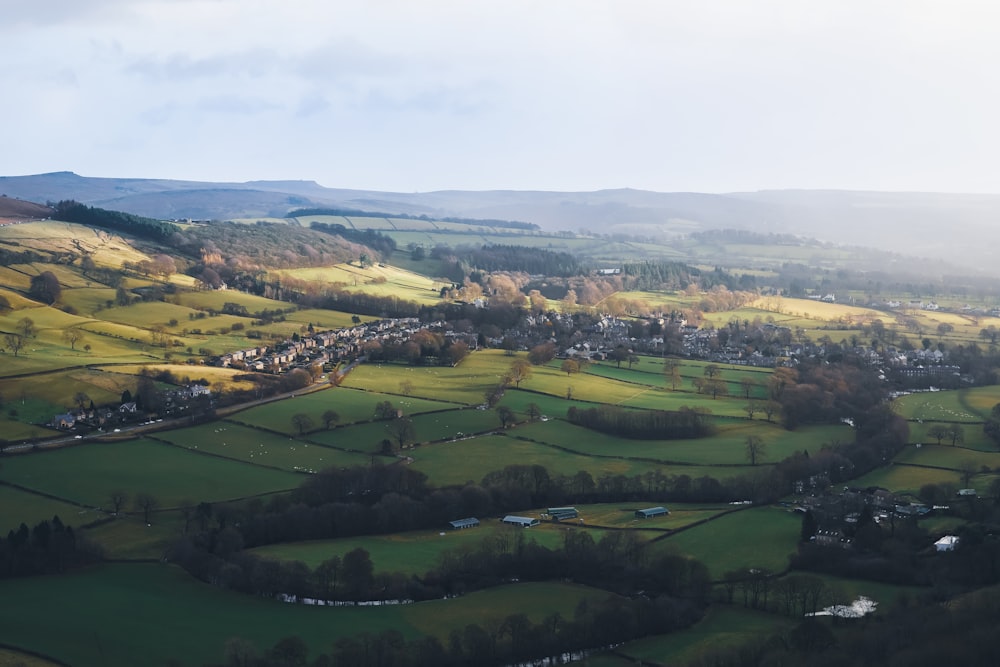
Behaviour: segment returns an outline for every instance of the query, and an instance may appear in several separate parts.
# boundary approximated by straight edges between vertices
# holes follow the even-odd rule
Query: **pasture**
[[[363,465],[369,462],[367,457],[359,454],[353,454],[278,434],[225,421],[220,421],[193,427],[159,433],[150,439],[167,442],[179,447],[223,458],[264,467],[271,467],[296,472],[315,472],[329,467]]]
[[[912,421],[938,421],[976,423],[983,421],[983,416],[970,410],[968,401],[963,400],[963,393],[970,390],[952,390],[954,391],[918,392],[899,397],[893,403],[896,412],[905,418]],[[990,387],[994,390],[1000,389],[996,387]]]
[[[418,367],[379,363],[369,363],[361,365],[347,376],[342,386],[384,393],[400,393],[401,382],[408,381],[412,386],[412,396],[467,405],[481,404],[485,390],[495,387],[514,359],[507,356],[500,350],[484,350],[472,353],[457,367],[446,366]]]
[[[845,425],[813,426],[789,431],[777,425],[757,420],[728,421],[721,424],[718,433],[711,437],[681,440],[640,440],[623,438],[594,431],[558,420],[523,425],[512,434],[588,455],[639,458],[695,465],[740,465],[749,463],[746,457],[746,438],[751,435],[761,437],[766,449],[762,462],[776,462],[803,450],[816,453],[824,444],[849,441],[853,436],[850,428]]]
[[[356,390],[342,386],[295,396],[290,399],[269,403],[236,413],[229,420],[291,435],[298,433],[291,420],[292,415],[299,413],[307,414],[314,420],[317,432],[323,428],[322,415],[328,408],[336,411],[340,418],[337,423],[341,425],[368,421],[374,418],[374,410],[377,403],[388,401],[409,416],[431,411],[454,408],[454,404],[413,397]],[[360,370],[356,370],[347,377],[353,377]]]
[[[287,635],[300,635],[313,652],[326,651],[339,638],[396,629],[408,640],[427,633],[446,641],[450,630],[523,611],[536,623],[555,611],[569,618],[581,599],[604,600],[610,594],[587,587],[558,583],[525,583],[478,592],[454,599],[384,607],[317,607],[289,604],[233,593],[198,582],[178,568],[160,564],[114,564],[56,577],[0,580],[0,642],[45,654],[69,664],[123,667],[166,662],[170,657],[187,666],[219,661],[225,640],[234,637],[249,638],[261,651]]]
[[[347,264],[340,264],[335,266],[297,269],[289,269],[273,272],[276,275],[289,277],[311,282],[332,284],[352,292],[360,292],[381,296],[393,296],[423,304],[430,305],[440,302],[440,291],[442,287],[450,287],[450,283],[443,282],[393,266],[381,264],[372,264],[364,267]]]
[[[31,527],[44,520],[49,520],[56,516],[66,525],[75,526],[101,517],[96,513],[74,505],[28,492],[0,483],[0,535],[6,536],[9,530],[17,530],[21,523]]]
[[[796,621],[778,615],[744,608],[739,605],[711,605],[703,619],[692,627],[675,633],[650,637],[627,643],[617,650],[633,661],[647,661],[657,664],[680,665],[695,661],[718,651],[737,647],[752,641],[762,639],[790,628]]]
[[[656,543],[657,547],[669,548],[703,562],[708,568],[713,579],[718,580],[727,572],[752,568],[765,568],[773,572],[779,572],[787,568],[789,556],[795,552],[801,529],[801,516],[785,509],[774,507],[755,507],[734,512],[678,533]]]
[[[899,494],[909,494],[916,496],[922,486],[926,484],[951,484],[959,488],[961,480],[959,472],[948,469],[944,469],[921,467],[910,465],[892,465],[888,467],[878,468],[851,483],[860,488],[871,486],[882,487]]]
[[[195,453],[171,446],[146,440],[131,440],[117,443],[88,443],[71,447],[5,458],[0,473],[0,480],[91,507],[108,507],[108,493],[119,488],[133,494],[138,491],[148,492],[158,499],[160,507],[172,507],[191,500],[213,502],[294,488],[303,480],[299,475]]]
[[[561,547],[565,530],[587,530],[597,542],[606,531],[573,525],[569,526],[545,522],[528,530],[504,525],[496,518],[484,519],[480,527],[462,530],[453,530],[443,525],[440,530],[418,531],[328,540],[320,540],[272,545],[255,548],[251,552],[263,557],[279,560],[298,560],[313,568],[335,555],[342,557],[352,549],[361,548],[368,550],[376,572],[399,572],[409,575],[421,576],[430,570],[439,566],[443,555],[450,550],[474,550],[487,540],[502,537],[507,544],[512,544],[517,535],[523,535],[525,542],[533,541],[542,546],[553,549]],[[527,512],[528,515],[537,516],[537,512]]]

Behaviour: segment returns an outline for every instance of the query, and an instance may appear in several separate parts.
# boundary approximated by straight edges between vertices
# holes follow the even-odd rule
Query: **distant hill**
[[[34,219],[50,217],[54,211],[50,208],[30,201],[26,201],[11,197],[5,196],[0,197],[0,220],[13,220]]]
[[[40,202],[73,199],[91,205],[164,219],[215,219],[280,217],[292,209],[323,206],[427,216],[514,220],[536,223],[546,230],[589,230],[664,238],[711,229],[729,228],[807,236],[842,245],[873,247],[908,255],[959,263],[969,270],[998,271],[996,248],[1000,243],[1000,195],[787,190],[721,194],[665,193],[626,189],[579,192],[510,191],[447,191],[404,193],[328,188],[311,181],[254,181],[243,183],[214,183],[152,179],[89,178],[68,171],[29,176],[0,177],[0,194]]]

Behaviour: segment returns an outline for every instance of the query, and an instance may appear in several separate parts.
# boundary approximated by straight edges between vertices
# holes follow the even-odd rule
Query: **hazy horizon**
[[[1000,42],[994,39],[1000,8],[988,3],[846,2],[823,6],[782,0],[755,2],[528,2],[488,3],[290,0],[41,0],[6,8],[0,31],[11,55],[0,67],[9,102],[0,108],[0,124],[14,129],[0,158],[0,173],[15,175],[68,170],[87,176],[238,182],[253,180],[314,180],[327,187],[385,191],[494,190],[587,191],[626,188],[664,192],[726,193],[804,189],[997,194],[1000,92],[988,84],[991,64],[1000,60]]]

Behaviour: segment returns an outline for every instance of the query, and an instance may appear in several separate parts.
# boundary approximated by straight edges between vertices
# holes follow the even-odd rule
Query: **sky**
[[[980,1],[863,0],[607,0],[9,0],[0,19],[0,175],[10,176],[68,170],[86,176],[160,178],[212,181],[314,180],[325,186],[406,192],[508,189],[582,191],[625,187],[666,192],[724,192],[795,188],[1000,193],[1000,91],[995,72],[1000,56],[1000,2]]]

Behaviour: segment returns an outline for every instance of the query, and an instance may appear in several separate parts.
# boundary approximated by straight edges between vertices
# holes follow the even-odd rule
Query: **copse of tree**
[[[397,247],[397,243],[392,237],[372,229],[360,230],[352,229],[339,224],[330,224],[318,222],[314,222],[310,224],[311,229],[327,234],[339,236],[348,241],[366,246],[377,252],[384,257],[390,257]]]
[[[87,206],[71,200],[59,201],[55,206],[55,218],[65,221],[124,232],[139,237],[148,238],[160,241],[165,241],[180,232],[180,227],[172,223],[153,219],[122,212]]]
[[[28,295],[32,298],[48,305],[53,305],[61,298],[61,286],[55,274],[50,271],[44,271],[39,274],[31,277]]]
[[[571,423],[602,432],[638,439],[681,439],[705,437],[714,433],[714,426],[710,420],[710,414],[707,410],[683,406],[677,411],[643,410],[625,409],[617,406],[603,405],[592,408],[582,409],[575,406],[568,408],[567,418]]]
[[[30,529],[23,522],[17,531],[11,530],[5,539],[0,537],[0,578],[25,576],[63,572],[72,568],[95,562],[101,558],[100,549],[77,535],[71,527],[64,526],[57,515],[50,520],[42,521]]]
[[[524,246],[495,244],[487,245],[462,253],[463,259],[470,265],[480,270],[489,272],[498,271],[522,272],[538,275],[566,277],[579,274],[582,269],[577,259],[569,253]]]

